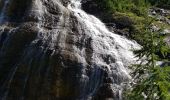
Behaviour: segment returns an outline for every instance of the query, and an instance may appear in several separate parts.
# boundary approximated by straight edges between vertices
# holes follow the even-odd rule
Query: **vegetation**
[[[151,23],[148,24],[150,25],[146,27],[144,32],[141,37],[141,41],[145,41],[143,43],[143,47],[139,50],[135,51],[136,56],[139,57],[139,60],[143,59],[144,60],[140,62],[140,64],[133,65],[132,68],[134,68],[134,72],[131,74],[135,77],[132,86],[133,88],[126,91],[126,100],[166,100],[170,100],[170,95],[169,91],[170,87],[170,67],[166,66],[156,65],[156,62],[159,61],[163,61],[167,60],[166,57],[170,50],[166,43],[164,41],[164,36],[163,36],[159,33],[162,31],[153,32],[150,27],[151,27]],[[162,59],[162,56],[160,57],[159,53],[157,52],[160,52],[163,57]]]
[[[148,0],[151,4],[159,7],[164,7],[170,9],[170,0]]]
[[[100,7],[106,10],[106,11],[110,13],[117,12],[132,12],[138,15],[145,15],[146,13],[147,12],[143,12],[149,7],[149,3],[144,0],[96,0]]]
[[[137,40],[135,35],[138,34],[142,34],[143,30],[145,23],[148,23],[146,19],[149,19],[148,14],[148,10],[151,6],[155,6],[159,4],[167,4],[167,6],[169,1],[170,3],[170,0],[95,0],[95,1],[99,6],[99,8],[104,10],[104,11],[108,13],[106,15],[112,16],[113,21],[114,20],[117,26],[117,28],[120,28],[127,31],[129,34],[129,38],[131,38]],[[170,26],[165,23],[164,23],[163,27],[168,27]],[[159,26],[160,24],[156,21],[155,20],[155,24]],[[109,20],[111,17],[108,17]],[[110,22],[110,21],[111,20],[107,21]]]
[[[140,34],[141,30],[143,27],[146,20],[145,21],[145,17],[147,17],[148,13],[147,14],[149,6],[150,8],[150,3],[147,2],[149,1],[143,0],[96,0],[96,2],[100,7],[100,9],[102,9],[112,16],[112,18],[116,24],[118,29],[119,28],[120,28],[127,31],[129,34],[129,38],[131,38],[135,39],[135,36],[136,34]]]
[[[151,6],[170,6],[170,0],[96,0],[96,2],[99,6],[107,11],[112,13],[115,12],[132,12],[138,15],[146,15],[146,13],[147,9]]]

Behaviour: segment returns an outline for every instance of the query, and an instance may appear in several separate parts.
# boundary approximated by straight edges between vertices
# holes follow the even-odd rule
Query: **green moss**
[[[145,18],[141,16],[137,16],[137,15],[131,12],[121,13],[122,12],[117,12],[115,13],[116,17],[128,17],[130,19],[136,24],[143,22],[145,19]]]
[[[170,29],[170,25],[166,23],[158,21],[154,21],[153,24],[163,29]]]

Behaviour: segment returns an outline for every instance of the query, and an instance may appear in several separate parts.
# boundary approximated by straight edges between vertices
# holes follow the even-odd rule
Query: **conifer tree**
[[[144,35],[143,33],[140,40],[143,41],[143,46],[140,50],[136,50],[135,53],[138,58],[139,58],[140,62],[141,63],[131,66],[134,68],[134,72],[132,74],[134,78],[132,84],[131,82],[132,88],[127,90],[126,91],[126,100],[170,100],[170,92],[169,94],[170,86],[170,67],[166,66],[157,65],[156,62],[166,60],[166,56],[169,51],[169,47],[164,40],[164,36],[163,36],[160,34],[161,30],[156,32],[152,30],[151,25],[152,22],[150,22],[145,29]],[[159,55],[160,52],[162,56],[163,55],[164,58],[160,57],[160,53]]]

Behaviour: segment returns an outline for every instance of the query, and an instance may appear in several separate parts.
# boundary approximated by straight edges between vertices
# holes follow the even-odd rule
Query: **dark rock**
[[[113,88],[112,84],[105,84],[101,86],[98,91],[96,95],[93,100],[119,100],[115,98],[114,98],[116,94],[116,92],[115,94]]]

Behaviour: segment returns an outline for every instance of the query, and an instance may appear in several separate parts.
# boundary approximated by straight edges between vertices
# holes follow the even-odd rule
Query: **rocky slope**
[[[93,16],[88,14],[81,10],[81,0],[8,0],[1,0],[0,3],[0,72],[0,100],[105,100],[110,98],[110,100],[121,100],[122,82],[127,82],[129,78],[127,66],[134,61],[133,54],[131,50],[139,47],[138,44],[123,37],[110,32],[100,20]]]

